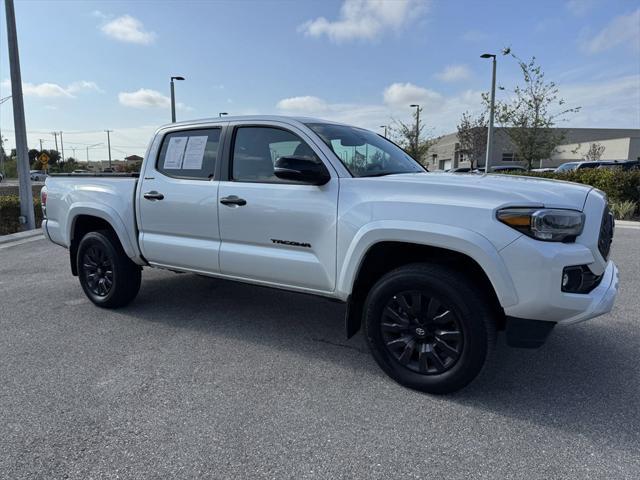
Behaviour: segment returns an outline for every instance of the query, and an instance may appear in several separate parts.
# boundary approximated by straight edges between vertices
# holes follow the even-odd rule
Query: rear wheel
[[[141,280],[141,269],[129,259],[123,250],[117,238],[112,232],[105,230],[87,233],[80,242],[77,255],[77,266],[80,283],[87,297],[98,306],[106,308],[115,308],[123,306],[132,301],[139,291]]]
[[[476,377],[482,368],[495,340],[495,323],[488,303],[463,275],[449,268],[437,265],[417,264],[400,268],[389,273],[379,280],[371,290],[366,300],[364,318],[367,341],[376,361],[387,374],[402,385],[426,392],[440,394],[453,392],[464,387]]]

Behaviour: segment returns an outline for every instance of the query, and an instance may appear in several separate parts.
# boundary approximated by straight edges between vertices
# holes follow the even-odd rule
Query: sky
[[[170,121],[169,76],[184,76],[186,81],[176,82],[177,120],[217,117],[218,113],[303,115],[341,121],[381,132],[380,126],[410,119],[414,102],[422,105],[427,134],[438,135],[454,131],[463,111],[478,112],[482,109],[481,93],[490,89],[492,65],[479,54],[498,53],[507,46],[523,60],[535,56],[549,79],[557,83],[568,107],[582,107],[560,125],[567,127],[640,128],[640,5],[633,0],[495,0],[488,2],[465,0],[263,0],[171,1],[167,0],[105,1],[55,1],[15,0],[29,148],[55,147],[52,131],[63,131],[65,154],[85,161],[88,146],[91,160],[106,160],[106,129],[110,129],[113,159],[132,154],[142,155],[155,128]],[[0,99],[11,94],[4,7],[0,13]],[[497,96],[503,99],[521,79],[515,59],[498,56],[498,84],[507,88]],[[9,149],[15,147],[11,99],[0,106],[0,130]]]

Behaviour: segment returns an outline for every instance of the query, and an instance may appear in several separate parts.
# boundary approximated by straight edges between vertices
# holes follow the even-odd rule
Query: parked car
[[[555,172],[565,172],[572,171],[580,169],[597,168],[604,166],[615,166],[617,162],[609,161],[580,161],[578,162],[570,162],[564,163],[555,169]]]
[[[44,170],[30,170],[30,175],[31,181],[38,181],[38,182],[46,180],[47,174]]]
[[[74,169],[72,173],[77,174],[81,174],[92,173],[88,171],[90,170],[82,169]]]
[[[611,162],[604,162],[596,168],[601,169],[612,169],[631,170],[635,170],[640,168],[640,161],[613,161]]]
[[[458,168],[454,168],[447,170],[447,172],[452,173],[468,173],[472,172],[472,169],[469,167],[456,167]]]
[[[555,172],[556,168],[552,168],[546,167],[548,168],[541,168],[531,169],[532,172],[543,172],[541,173],[550,172]]]
[[[512,172],[525,172],[528,170],[524,167],[519,165],[501,165],[495,166],[490,167],[491,173],[498,173],[503,172],[501,173]],[[478,173],[485,173],[485,167],[479,167],[473,172]]]
[[[591,186],[501,175],[478,176],[430,173],[393,143],[372,132],[346,125],[308,118],[249,116],[169,124],[156,131],[138,175],[49,176],[42,192],[45,237],[69,250],[71,269],[88,298],[100,308],[122,308],[136,297],[141,285],[141,270],[150,266],[316,295],[346,304],[346,337],[354,335],[361,327],[374,359],[387,374],[403,385],[431,393],[448,393],[462,388],[477,376],[491,351],[498,330],[505,330],[509,345],[530,348],[541,346],[556,324],[569,325],[610,312],[618,287],[618,270],[609,257],[614,225],[604,194]],[[214,295],[201,300],[215,308]]]

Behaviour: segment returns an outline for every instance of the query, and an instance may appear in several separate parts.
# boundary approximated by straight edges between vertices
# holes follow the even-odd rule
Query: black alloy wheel
[[[85,251],[82,258],[83,272],[88,289],[95,295],[101,297],[106,297],[109,293],[114,283],[113,264],[113,259],[109,256],[109,252],[105,251],[102,245],[98,244],[94,244]]]
[[[460,357],[463,347],[464,337],[461,325],[453,311],[442,304],[438,299],[429,297],[422,292],[415,291],[404,291],[393,296],[387,303],[383,311],[383,320],[380,325],[385,346],[397,361],[412,371],[425,375],[441,374],[453,367]]]

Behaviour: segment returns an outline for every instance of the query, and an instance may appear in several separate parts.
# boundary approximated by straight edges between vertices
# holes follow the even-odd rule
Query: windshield
[[[565,163],[558,167],[556,171],[560,172],[574,170],[577,165],[576,163]]]
[[[386,139],[372,132],[359,128],[340,125],[311,123],[306,125],[313,130],[326,143],[354,177],[379,176],[402,173],[426,172],[424,168],[399,147]]]

